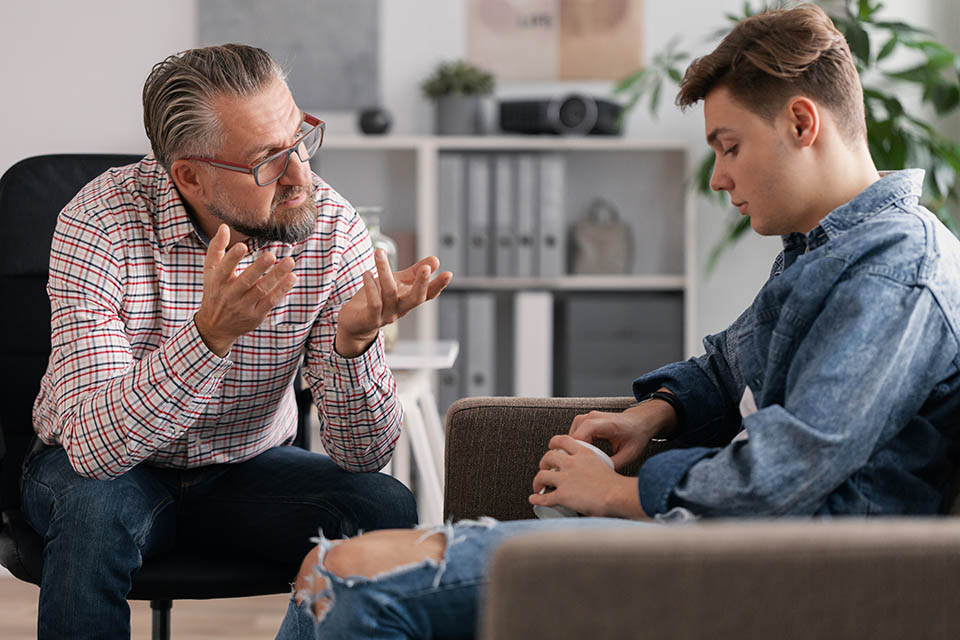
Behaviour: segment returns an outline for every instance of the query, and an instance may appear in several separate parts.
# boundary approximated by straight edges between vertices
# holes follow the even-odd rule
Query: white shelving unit
[[[684,356],[697,352],[696,336],[692,335],[696,296],[695,239],[693,199],[687,186],[690,170],[686,146],[670,142],[618,138],[531,136],[387,136],[339,137],[330,134],[313,162],[313,169],[355,205],[379,205],[384,206],[383,229],[401,243],[401,261],[438,253],[438,215],[438,158],[442,152],[562,152],[567,166],[565,212],[567,228],[581,218],[590,200],[600,195],[617,202],[619,212],[633,229],[635,253],[632,273],[625,275],[572,275],[548,278],[463,277],[455,274],[450,291],[537,292],[559,293],[604,292],[616,295],[635,293],[674,293],[682,295]],[[428,303],[401,321],[401,336],[427,338],[437,337],[437,305]]]

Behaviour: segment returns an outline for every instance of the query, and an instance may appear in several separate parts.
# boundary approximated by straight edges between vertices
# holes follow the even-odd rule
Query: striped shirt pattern
[[[317,231],[304,242],[253,245],[238,267],[238,274],[266,251],[295,260],[296,285],[258,328],[240,337],[223,359],[207,349],[192,320],[201,303],[206,240],[192,222],[167,172],[149,155],[136,164],[107,171],[82,189],[60,214],[52,243],[48,289],[52,314],[52,351],[34,408],[34,427],[44,443],[63,445],[76,472],[88,478],[113,478],[143,461],[159,466],[183,468],[246,460],[274,446],[290,443],[296,434],[297,412],[292,384],[300,367],[317,403],[323,448],[340,467],[353,471],[374,471],[387,464],[400,431],[402,412],[392,374],[386,366],[380,338],[363,355],[347,360],[332,349],[339,308],[362,287],[362,273],[374,268],[373,250],[363,223],[349,203],[314,174]]]

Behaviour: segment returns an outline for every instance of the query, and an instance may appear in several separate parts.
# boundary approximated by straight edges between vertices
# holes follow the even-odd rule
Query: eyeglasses
[[[190,160],[204,162],[216,167],[253,175],[257,185],[263,187],[279,180],[285,173],[288,167],[291,153],[296,153],[301,162],[306,162],[313,157],[322,144],[325,128],[325,122],[309,114],[304,113],[297,141],[294,145],[278,152],[253,165],[248,165],[233,163],[200,157],[186,157],[185,160]]]

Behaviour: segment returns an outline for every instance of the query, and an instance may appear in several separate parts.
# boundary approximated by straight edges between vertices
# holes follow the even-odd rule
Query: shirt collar
[[[816,227],[806,234],[805,241],[809,250],[813,250],[832,238],[867,220],[890,206],[895,202],[905,199],[912,199],[917,203],[922,193],[924,169],[907,169],[898,171],[880,172],[881,179],[873,183],[851,200],[830,212]]]
[[[204,245],[206,238],[187,211],[180,194],[166,170],[155,159],[151,153],[141,161],[139,169],[141,173],[140,184],[147,187],[148,196],[154,201],[157,238],[161,251],[168,251],[189,236],[193,235]]]

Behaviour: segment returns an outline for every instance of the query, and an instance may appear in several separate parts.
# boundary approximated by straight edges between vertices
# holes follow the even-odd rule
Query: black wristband
[[[659,391],[654,391],[642,398],[639,402],[644,402],[653,399],[659,399],[668,403],[675,410],[678,425],[683,422],[684,415],[683,406],[676,395],[671,392]]]

